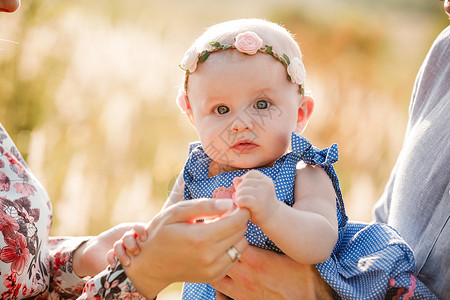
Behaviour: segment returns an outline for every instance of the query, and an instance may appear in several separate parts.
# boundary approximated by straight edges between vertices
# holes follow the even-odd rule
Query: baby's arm
[[[325,261],[329,256],[337,240],[338,228],[336,213],[335,194],[331,181],[326,173],[322,168],[303,165],[297,169],[295,181],[294,198],[294,206],[290,207],[277,199],[273,182],[270,178],[258,171],[251,171],[244,175],[241,182],[237,182],[236,201],[238,206],[248,208],[251,212],[251,220],[262,229],[267,236],[286,254],[298,262],[306,264],[315,264]]]

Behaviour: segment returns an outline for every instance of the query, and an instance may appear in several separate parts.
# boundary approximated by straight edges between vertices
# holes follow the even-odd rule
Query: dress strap
[[[337,144],[334,144],[327,148],[321,150],[314,146],[304,137],[294,132],[291,137],[291,142],[292,152],[299,156],[300,160],[307,164],[312,166],[317,165],[323,168],[330,178],[332,182],[336,195],[336,199],[338,211],[338,219],[339,227],[342,228],[347,224],[348,218],[346,214],[341,191],[339,185],[338,177],[332,165],[333,163],[337,162],[339,157]]]

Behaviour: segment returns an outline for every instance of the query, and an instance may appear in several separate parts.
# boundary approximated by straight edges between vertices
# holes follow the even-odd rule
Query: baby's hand
[[[256,170],[251,170],[242,176],[234,179],[233,182],[236,188],[235,200],[237,205],[240,207],[249,209],[251,213],[251,218],[252,222],[258,225],[261,224],[275,211],[281,202],[277,200],[273,179]]]
[[[129,266],[131,261],[130,256],[136,256],[140,253],[140,249],[135,238],[139,238],[140,241],[144,242],[147,238],[146,225],[138,223],[133,228],[133,229],[125,233],[120,240],[116,241],[113,248],[107,254],[107,260],[111,268],[115,268],[116,264],[116,258],[120,261],[122,265],[126,267]]]

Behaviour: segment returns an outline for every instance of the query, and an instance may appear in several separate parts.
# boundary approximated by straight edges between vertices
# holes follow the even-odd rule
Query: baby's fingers
[[[113,270],[116,266],[115,254],[114,249],[112,249],[108,251],[107,254],[106,258],[108,263]]]
[[[256,205],[258,205],[258,200],[257,196],[253,194],[253,189],[249,188],[244,188],[242,189],[236,193],[236,203],[239,207],[243,208],[247,208],[251,210]]]
[[[234,186],[237,188],[242,181],[244,179],[241,177],[235,177],[232,181]]]
[[[256,170],[251,170],[242,176],[242,179],[251,179],[251,178],[255,179],[259,179],[269,177],[260,171]]]

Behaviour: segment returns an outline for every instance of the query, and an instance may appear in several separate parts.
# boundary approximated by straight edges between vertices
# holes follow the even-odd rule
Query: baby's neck
[[[241,168],[237,168],[232,166],[221,164],[212,160],[211,160],[209,168],[208,177],[212,177],[220,174],[228,172],[233,171],[241,170]]]
[[[275,161],[265,165],[257,166],[249,168],[241,168],[228,165],[221,164],[213,160],[212,159],[209,166],[208,177],[212,177],[223,173],[234,171],[251,169],[262,168],[271,167],[274,165]]]

